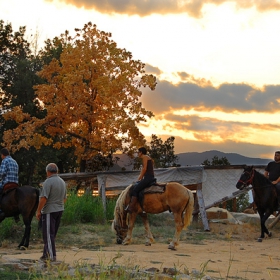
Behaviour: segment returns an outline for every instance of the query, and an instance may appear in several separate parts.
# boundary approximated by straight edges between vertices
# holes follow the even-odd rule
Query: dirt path
[[[218,240],[214,239],[201,241],[196,244],[191,243],[192,238],[186,233],[182,236],[182,240],[177,250],[173,251],[167,249],[168,244],[156,243],[148,247],[141,244],[134,244],[126,246],[118,245],[114,245],[96,250],[86,250],[73,247],[66,250],[62,250],[58,248],[57,259],[66,263],[72,265],[76,262],[80,262],[92,264],[100,264],[101,262],[105,265],[114,263],[130,267],[138,266],[141,268],[157,268],[162,271],[165,268],[176,268],[181,271],[204,270],[206,275],[222,279],[260,279],[264,280],[271,279],[280,280],[280,260],[279,253],[280,241],[279,239],[280,235],[279,230],[274,230],[274,235],[260,243],[253,240],[257,237],[258,233],[244,228],[244,226],[235,226],[235,229],[218,229],[224,237],[224,240]],[[10,259],[31,260],[37,261],[42,254],[41,245],[34,248],[24,251],[11,250],[11,248],[0,248],[1,262],[5,262]]]

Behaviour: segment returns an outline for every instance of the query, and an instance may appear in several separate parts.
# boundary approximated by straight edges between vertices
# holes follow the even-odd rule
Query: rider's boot
[[[277,196],[278,204],[278,206],[277,211],[280,212],[280,196]]]
[[[133,212],[137,210],[136,205],[138,201],[137,197],[133,196],[132,195],[131,200],[129,204],[125,209],[125,211],[131,214]]]

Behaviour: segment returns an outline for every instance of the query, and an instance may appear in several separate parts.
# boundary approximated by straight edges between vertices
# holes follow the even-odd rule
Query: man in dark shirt
[[[264,175],[275,185],[277,193],[278,205],[278,211],[280,211],[280,151],[276,151],[274,157],[274,161],[268,163],[268,164],[265,169]]]

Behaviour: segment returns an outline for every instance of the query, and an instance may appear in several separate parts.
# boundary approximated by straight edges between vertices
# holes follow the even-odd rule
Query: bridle
[[[248,171],[244,171],[244,173],[248,173],[250,177],[248,180],[244,181],[240,179],[239,179],[238,183],[239,182],[246,186],[252,185],[253,179],[255,174],[255,170],[253,169],[252,168],[251,172]]]

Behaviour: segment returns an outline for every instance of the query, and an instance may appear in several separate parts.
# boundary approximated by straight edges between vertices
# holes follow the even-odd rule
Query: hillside
[[[178,158],[179,158],[178,162],[181,166],[196,165],[200,165],[207,158],[210,162],[215,155],[219,158],[226,157],[231,165],[244,165],[242,164],[251,165],[266,165],[271,159],[254,158],[246,157],[236,153],[226,153],[215,150],[210,150],[212,151],[207,151],[199,153],[197,152],[190,152],[177,154]],[[121,171],[122,168],[125,168],[126,171],[132,170],[133,161],[127,155],[123,154],[116,155],[119,159],[118,163],[114,167],[111,171]]]
[[[270,161],[272,161],[272,159],[252,158],[243,156],[239,154],[235,153],[226,153],[215,150],[210,150],[212,151],[207,151],[199,153],[195,152],[181,153],[177,155],[179,158],[178,164],[182,166],[193,165],[200,165],[203,161],[207,159],[211,162],[212,159],[215,155],[219,158],[226,157],[232,166],[233,165],[244,165],[242,164],[251,165],[265,165]]]

